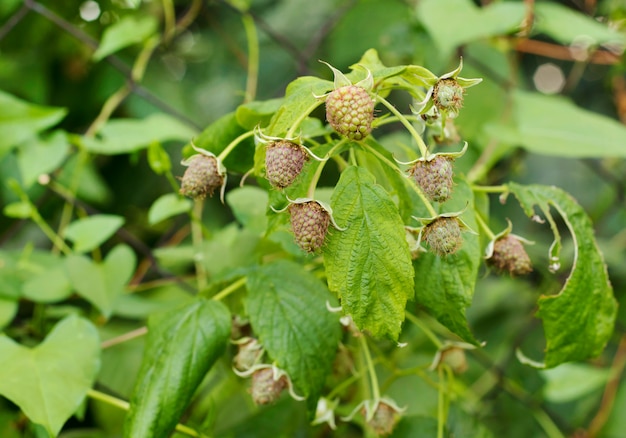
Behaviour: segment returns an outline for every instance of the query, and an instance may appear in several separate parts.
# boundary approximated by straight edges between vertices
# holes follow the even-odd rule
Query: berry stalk
[[[415,140],[416,141],[422,157],[426,157],[428,154],[428,150],[426,145],[424,141],[404,115],[397,110],[394,106],[381,96],[376,96],[376,99],[380,102],[391,111],[406,128]]]
[[[229,143],[223,151],[216,157],[218,161],[222,162],[239,143],[244,140],[254,135],[254,131],[249,131],[242,134]]]

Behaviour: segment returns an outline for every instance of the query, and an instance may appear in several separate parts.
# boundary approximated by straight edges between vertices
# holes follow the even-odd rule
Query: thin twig
[[[22,7],[10,17],[0,29],[0,41],[10,33],[13,28],[22,21],[23,18],[29,13],[30,9],[26,5],[22,5]]]

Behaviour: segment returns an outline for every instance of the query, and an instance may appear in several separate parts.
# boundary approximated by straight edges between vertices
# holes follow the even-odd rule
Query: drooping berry
[[[260,405],[266,405],[275,402],[280,396],[284,389],[286,389],[288,385],[287,377],[283,374],[275,380],[274,370],[271,368],[263,368],[256,371],[252,374],[252,378],[250,390],[251,396],[255,404]]]
[[[308,158],[308,154],[302,146],[293,143],[285,140],[270,142],[266,148],[266,157],[265,161],[266,167],[266,177],[273,186],[282,189],[291,185],[296,178],[301,172],[304,165]]]
[[[454,217],[440,217],[425,227],[424,234],[424,238],[434,253],[440,256],[445,256],[455,253],[461,247],[462,243],[461,228],[458,220]]]
[[[392,407],[383,401],[381,401],[378,405],[371,419],[367,423],[374,431],[378,435],[387,435],[391,434],[399,417],[398,412]],[[367,416],[364,408],[363,415]]]
[[[451,195],[453,188],[453,172],[452,159],[441,155],[437,155],[431,160],[421,160],[416,162],[409,172],[416,184],[422,189],[429,199],[435,202],[445,202]]]
[[[205,199],[207,195],[212,196],[215,190],[221,188],[224,183],[224,174],[220,169],[216,157],[199,154],[191,156],[187,161],[187,168],[182,178],[180,193],[185,196],[199,200]]]
[[[291,217],[291,224],[296,243],[304,250],[311,253],[314,252],[323,246],[329,225],[331,220],[329,212],[316,201],[309,201],[300,203],[294,203],[288,206]]]
[[[333,91],[327,96],[326,103],[326,118],[334,130],[352,140],[362,140],[370,134],[372,121],[374,116],[374,102],[365,89],[356,85],[346,85]]]
[[[494,241],[493,253],[491,257],[487,259],[488,263],[495,267],[498,272],[507,272],[513,275],[525,275],[533,271],[532,263],[522,243],[519,238],[512,234],[508,234]]]
[[[463,89],[454,78],[447,78],[441,80],[435,84],[433,91],[433,99],[435,106],[441,110],[449,110],[455,113],[459,111],[463,104],[463,97],[464,91]]]

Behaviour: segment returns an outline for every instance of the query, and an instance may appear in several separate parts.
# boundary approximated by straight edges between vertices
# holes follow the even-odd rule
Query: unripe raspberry
[[[329,213],[317,201],[308,201],[300,203],[294,203],[288,206],[291,217],[291,224],[296,243],[304,250],[312,253],[319,249],[324,243],[331,218]]]
[[[326,118],[334,130],[352,140],[362,140],[370,134],[371,130],[371,125],[373,120],[374,102],[365,89],[356,85],[346,85],[333,91],[327,96],[326,103]]]
[[[467,360],[464,349],[457,347],[452,347],[443,351],[442,353],[440,362],[448,365],[452,369],[454,373],[461,374],[465,373],[468,369],[468,365]]]
[[[252,374],[252,378],[250,390],[251,396],[255,404],[260,405],[265,405],[275,402],[280,396],[283,390],[287,388],[288,384],[287,377],[284,375],[280,376],[276,381],[274,378],[274,372],[272,368],[263,368],[256,371]]]
[[[265,161],[267,178],[273,186],[281,189],[290,186],[296,178],[301,173],[304,163],[308,160],[308,155],[304,148],[301,146],[285,140],[268,143],[266,150],[266,157]]]
[[[399,417],[398,412],[392,407],[387,404],[382,400],[378,405],[371,419],[367,423],[374,431],[378,435],[387,435],[391,434]],[[366,416],[365,408],[362,415]]]
[[[435,106],[441,110],[450,110],[453,112],[458,112],[463,104],[463,97],[464,91],[462,87],[457,83],[456,79],[450,78],[440,80],[434,87],[433,94],[433,99]]]
[[[424,234],[424,238],[434,253],[440,256],[445,256],[455,253],[461,247],[462,243],[461,228],[457,218],[453,217],[440,217],[425,227]]]
[[[494,241],[493,254],[487,261],[500,272],[508,272],[512,275],[525,275],[533,271],[532,263],[521,241],[514,235],[508,234]]]
[[[444,156],[438,155],[430,161],[422,160],[416,162],[409,172],[416,184],[422,189],[429,199],[435,202],[444,202],[450,197],[453,187],[453,167],[450,158]]]
[[[220,172],[216,157],[200,154],[196,154],[189,158],[187,162],[187,168],[182,179],[180,193],[185,196],[199,200],[205,199],[207,195],[212,196],[215,190],[221,188],[224,183],[224,174]]]

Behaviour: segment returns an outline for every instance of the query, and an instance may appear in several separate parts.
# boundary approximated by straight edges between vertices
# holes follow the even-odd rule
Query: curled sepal
[[[339,321],[342,326],[354,337],[358,337],[362,336],[362,333],[356,325],[351,315],[349,314],[345,314],[340,317]],[[332,313],[343,313],[343,306],[333,307],[327,300],[326,304],[327,310]]]
[[[252,388],[253,398],[257,404],[267,404],[276,400],[282,390],[286,388],[293,399],[299,401],[305,400],[305,397],[298,395],[295,391],[290,377],[287,372],[279,368],[274,364],[258,364],[243,372],[233,368],[234,373],[241,377],[257,376],[259,386],[257,394],[254,394],[256,388]],[[274,391],[270,394],[264,393],[265,390]]]
[[[317,403],[317,405],[314,419],[311,423],[311,425],[319,425],[325,423],[327,423],[332,430],[336,430],[335,416],[334,412],[339,403],[339,399],[336,398],[332,400],[328,399],[324,397],[320,397]]]
[[[216,189],[220,188],[220,200],[224,204],[224,194],[227,178],[227,174],[226,169],[219,158],[213,153],[202,148],[196,147],[192,140],[191,147],[199,153],[181,161],[182,165],[188,167],[182,178],[180,193],[196,200],[203,200],[207,195],[212,196]]]
[[[402,408],[398,407],[393,399],[386,397],[365,400],[358,404],[348,416],[342,417],[342,421],[351,421],[358,412],[361,412],[367,424],[379,435],[386,435],[391,434],[395,425],[399,419],[401,414],[406,411],[406,407]]]
[[[355,85],[369,91],[373,90],[374,84],[373,76],[370,70],[363,66],[359,64],[356,66],[359,67],[365,70],[367,74],[365,78],[355,84]]]
[[[330,64],[324,61],[321,60],[319,61],[329,67],[332,71],[334,76],[334,88],[337,89],[341,87],[351,85],[351,81],[339,70],[334,67]]]
[[[238,346],[238,351],[233,360],[233,370],[236,372],[245,372],[249,370],[259,363],[265,351],[264,347],[256,338],[248,337],[244,337],[230,342]]]
[[[437,351],[429,368],[431,372],[443,364],[445,364],[451,367],[455,373],[462,374],[467,368],[467,363],[465,359],[464,350],[472,350],[477,348],[476,346],[468,343],[453,341],[445,341]],[[481,346],[485,345],[484,341]]]

